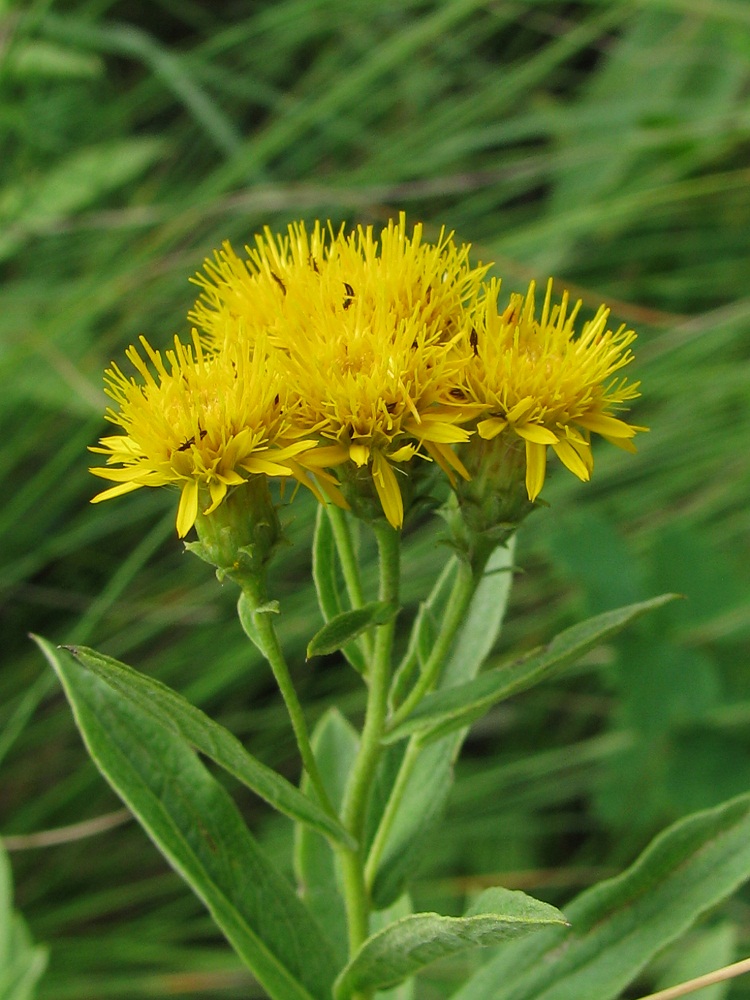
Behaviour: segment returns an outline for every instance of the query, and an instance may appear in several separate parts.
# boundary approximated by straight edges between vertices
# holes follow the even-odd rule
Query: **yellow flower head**
[[[195,332],[192,347],[175,338],[173,350],[166,351],[164,357],[141,338],[145,358],[132,346],[126,355],[142,379],[128,378],[115,363],[106,373],[106,392],[119,407],[107,409],[106,418],[125,432],[120,435],[105,437],[91,450],[107,457],[107,466],[90,470],[96,475],[118,484],[92,498],[94,503],[147,486],[174,485],[182,491],[177,516],[177,532],[184,537],[196,521],[200,504],[207,504],[203,512],[212,513],[225,498],[229,489],[240,484],[254,474],[281,476],[304,474],[297,462],[304,462],[303,453],[315,446],[313,441],[299,440],[284,413],[284,388],[278,374],[268,366],[261,343],[252,355],[229,346],[217,354],[205,353]]]
[[[443,230],[435,244],[422,242],[422,228],[418,224],[409,235],[403,214],[397,224],[392,222],[375,239],[372,229],[359,227],[349,234],[316,225],[309,234],[302,223],[290,226],[286,235],[276,237],[267,229],[248,250],[248,260],[240,260],[227,243],[196,279],[203,292],[189,317],[218,350],[230,342],[251,353],[260,340],[266,339],[281,377],[295,401],[294,423],[300,434],[318,434],[323,445],[306,458],[322,468],[344,465],[368,472],[385,515],[396,528],[403,522],[403,499],[395,471],[419,452],[435,459],[446,472],[466,473],[450,446],[468,440],[469,433],[459,425],[478,413],[456,389],[467,360],[457,348],[469,332],[470,306],[475,305],[487,267],[470,267],[468,245],[457,247]],[[344,467],[340,472],[343,481],[352,480]]]
[[[491,281],[463,350],[472,357],[465,371],[465,386],[470,400],[484,408],[476,429],[480,437],[488,441],[502,433],[512,433],[525,441],[526,463],[526,489],[532,501],[540,494],[545,478],[547,448],[551,446],[563,464],[581,480],[588,481],[594,464],[589,441],[592,431],[625,450],[635,451],[631,438],[643,428],[628,424],[616,415],[624,405],[639,395],[638,386],[615,374],[633,359],[630,349],[636,333],[623,327],[614,332],[606,328],[610,311],[602,305],[577,337],[574,328],[581,301],[570,308],[567,291],[559,305],[551,305],[552,281],[547,286],[541,318],[536,319],[534,282],[525,295],[512,294],[509,306],[501,313],[496,305],[500,282]]]

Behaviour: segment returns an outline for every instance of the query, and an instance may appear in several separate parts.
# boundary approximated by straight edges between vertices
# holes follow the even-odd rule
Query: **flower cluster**
[[[513,294],[506,307],[498,303],[500,283],[487,277],[488,266],[471,266],[468,245],[458,247],[444,230],[435,243],[424,242],[420,224],[409,234],[403,215],[375,238],[370,227],[347,232],[316,224],[310,233],[302,224],[291,225],[283,237],[264,231],[241,259],[227,243],[195,278],[201,293],[188,318],[193,327],[191,344],[176,343],[163,357],[142,339],[143,354],[131,347],[128,357],[141,379],[127,378],[115,364],[106,374],[107,391],[116,406],[106,416],[125,433],[103,438],[96,451],[106,456],[106,466],[91,471],[116,485],[93,498],[100,501],[141,487],[173,484],[182,490],[176,526],[183,537],[199,515],[213,512],[232,489],[255,475],[293,477],[317,495],[366,516],[384,516],[396,528],[401,527],[411,482],[424,461],[436,462],[454,486],[475,474],[468,459],[473,441],[522,444],[527,500],[535,501],[544,483],[548,447],[581,480],[589,479],[593,465],[590,441],[592,432],[630,451],[637,430],[617,415],[639,390],[616,373],[631,361],[632,330],[607,330],[608,312],[603,306],[576,336],[575,325],[580,303],[571,308],[566,294],[553,306],[551,281],[538,318],[533,283],[525,295]]]

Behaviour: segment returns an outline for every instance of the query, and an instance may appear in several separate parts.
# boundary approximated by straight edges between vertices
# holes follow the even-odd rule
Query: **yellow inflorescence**
[[[609,310],[602,305],[591,320],[583,324],[581,334],[576,338],[574,324],[582,302],[570,308],[567,291],[558,306],[551,303],[552,281],[548,283],[540,319],[536,316],[535,286],[532,282],[526,295],[512,294],[508,307],[501,311],[497,304],[499,282],[490,282],[470,335],[473,358],[467,368],[465,382],[470,400],[483,410],[476,429],[480,437],[489,440],[503,432],[514,433],[526,442],[526,486],[531,501],[540,494],[545,478],[547,448],[551,446],[563,464],[581,480],[589,480],[593,467],[589,435],[594,432],[626,450],[634,450],[631,440],[640,428],[628,424],[614,414],[639,394],[637,385],[615,375],[634,358],[629,348],[637,335],[623,327],[615,332],[607,329]]]
[[[195,523],[201,491],[208,503],[204,513],[209,513],[221,503],[230,488],[243,482],[252,473],[272,476],[304,474],[304,455],[315,447],[315,440],[303,439],[289,418],[295,406],[261,349],[251,354],[229,345],[221,352],[205,353],[196,335],[190,347],[175,338],[174,349],[166,352],[164,358],[141,339],[147,362],[134,346],[126,354],[143,381],[127,378],[115,364],[106,372],[106,390],[120,410],[108,409],[106,418],[123,429],[125,434],[102,438],[99,446],[90,450],[107,455],[107,467],[91,469],[94,474],[118,484],[94,497],[95,503],[146,486],[176,485],[181,491],[176,528],[183,537]]]
[[[241,341],[251,351],[258,337],[268,336],[286,383],[293,386],[300,406],[294,417],[303,433],[317,433],[325,445],[319,457],[333,467],[347,462],[368,467],[386,517],[397,527],[404,521],[402,497],[395,470],[422,451],[447,468],[461,468],[449,446],[468,440],[469,431],[462,427],[474,411],[452,395],[465,362],[456,347],[467,331],[470,307],[476,300],[487,268],[469,266],[467,245],[458,249],[444,232],[435,244],[423,243],[421,225],[408,235],[403,217],[398,224],[390,223],[376,241],[371,229],[359,229],[348,235],[316,226],[309,236],[302,225],[291,226],[286,237],[275,237],[267,230],[242,262],[226,244],[197,280],[204,291],[190,317],[214,346]]]
[[[127,353],[141,380],[128,379],[114,364],[107,374],[107,391],[118,407],[106,414],[125,434],[103,438],[95,450],[107,456],[107,466],[91,471],[118,484],[95,497],[98,501],[145,486],[172,484],[182,489],[177,531],[186,535],[200,510],[210,514],[232,488],[253,475],[291,476],[342,504],[335,477],[355,468],[369,476],[384,514],[395,528],[405,517],[399,474],[408,474],[415,459],[434,459],[450,478],[468,475],[460,458],[461,447],[474,433],[486,439],[511,432],[526,441],[528,497],[535,499],[543,485],[548,446],[579,479],[591,474],[590,432],[629,449],[636,430],[614,414],[639,392],[614,374],[631,360],[632,331],[606,329],[608,312],[602,307],[576,338],[574,324],[580,304],[569,310],[567,296],[553,308],[549,285],[540,320],[536,318],[533,284],[526,296],[513,295],[507,309],[498,307],[499,281],[485,281],[488,268],[470,266],[468,245],[457,247],[444,231],[435,243],[424,243],[419,224],[408,234],[403,216],[375,238],[370,228],[347,233],[316,224],[310,233],[297,223],[282,237],[265,230],[242,260],[226,243],[195,279],[202,292],[188,318],[194,326],[192,345],[176,344],[163,358],[142,341],[148,363],[134,347]]]

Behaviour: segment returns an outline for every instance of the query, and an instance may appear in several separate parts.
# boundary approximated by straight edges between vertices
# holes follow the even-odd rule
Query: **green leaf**
[[[180,736],[161,726],[93,672],[85,669],[69,654],[37,638],[38,643],[55,670],[70,702],[79,728],[93,760],[166,857],[207,906],[218,926],[273,1000],[329,1000],[336,966],[325,938],[287,880],[274,867],[259,848],[227,792],[212,777]]]
[[[494,647],[500,634],[512,585],[515,545],[515,539],[511,538],[506,545],[498,547],[489,559],[485,572],[472,601],[465,623],[458,635],[441,680],[441,687],[448,687],[472,678],[479,670]]]
[[[307,659],[317,655],[324,655],[338,650],[371,627],[384,624],[394,617],[398,609],[393,603],[375,601],[358,608],[342,612],[330,620],[313,637],[307,646]]]
[[[6,852],[2,846],[2,841],[0,841],[0,971],[8,966],[11,954],[11,943],[12,935],[11,926],[13,910],[12,905],[12,884],[10,863]]]
[[[327,623],[348,608],[348,604],[339,581],[337,570],[339,558],[330,519],[323,505],[318,505],[312,551],[312,569],[319,605],[324,619]],[[364,674],[366,670],[366,661],[362,649],[354,643],[348,643],[342,647],[342,652],[347,660],[359,673]]]
[[[23,920],[13,909],[11,870],[7,855],[0,840],[0,999],[5,1000],[31,1000],[35,993],[35,988],[47,965],[47,950],[43,947],[34,945]]]
[[[566,925],[565,918],[556,908],[518,892],[493,887],[483,892],[464,917],[459,918],[430,913],[419,913],[401,918],[368,938],[338,978],[334,992],[335,1000],[343,1000],[356,991],[395,986],[414,974],[431,962],[472,948],[486,946],[551,925]]]
[[[372,912],[370,918],[370,936],[384,929],[395,921],[413,914],[413,906],[409,894],[405,893],[391,906],[386,909]],[[376,992],[375,1000],[415,1000],[415,979],[411,977],[396,986]]]
[[[343,898],[339,891],[336,859],[330,843],[312,829],[298,825],[295,829],[294,863],[301,897],[325,932],[341,968],[347,960],[347,924]],[[359,746],[359,736],[353,727],[336,708],[331,708],[319,720],[310,739],[325,788],[334,807],[338,809],[342,804],[349,772]],[[303,777],[303,789],[310,786],[309,778],[306,773]]]
[[[592,617],[561,632],[549,643],[507,664],[486,672],[463,684],[428,694],[407,719],[386,736],[385,742],[394,742],[416,732],[420,733],[421,742],[426,743],[473,722],[496,704],[551,677],[575,661],[592,648],[615,635],[632,621],[649,611],[661,607],[679,595],[665,594],[647,601],[636,603]]]
[[[412,766],[401,803],[387,837],[373,885],[372,893],[376,907],[390,906],[402,893],[409,879],[417,869],[424,845],[444,807],[451,788],[453,766],[465,736],[465,730],[439,740],[420,750],[415,741],[409,743],[406,760],[418,753],[416,763],[401,766]],[[494,645],[500,630],[511,587],[514,544],[512,539],[506,547],[499,547],[490,558],[485,574],[478,587],[461,631],[449,657],[441,686],[468,681],[476,674],[485,657]]]
[[[566,934],[549,929],[526,941],[507,944],[455,994],[451,1000],[615,1000],[653,957],[669,944],[679,939],[702,914],[714,907],[750,877],[750,795],[744,795],[713,809],[686,817],[658,836],[631,868],[619,876],[590,888],[564,909],[573,929]]]
[[[738,927],[734,922],[726,921],[720,924],[694,931],[670,949],[666,957],[659,956],[656,961],[663,970],[653,985],[653,991],[666,989],[712,972],[734,962],[738,957],[736,953],[738,934]],[[696,1000],[724,1000],[732,985],[730,979],[704,988],[695,993]]]
[[[114,692],[153,722],[179,736],[188,744],[208,757],[279,811],[293,819],[308,824],[341,842],[352,846],[351,838],[341,825],[314,801],[303,794],[286,779],[248,753],[236,737],[169,687],[112,658],[86,647],[65,647],[86,670],[97,676]]]

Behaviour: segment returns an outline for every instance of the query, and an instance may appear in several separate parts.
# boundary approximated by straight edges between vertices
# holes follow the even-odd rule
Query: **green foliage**
[[[298,826],[295,831],[294,867],[302,898],[318,921],[336,955],[339,967],[343,967],[347,957],[347,930],[344,903],[339,890],[339,876],[334,853],[329,842],[309,828]],[[347,781],[359,744],[359,734],[336,708],[331,708],[321,718],[312,736],[312,743],[330,799],[338,810],[342,805]],[[305,778],[303,787],[309,790],[309,779]]]
[[[316,925],[286,880],[267,859],[247,829],[229,796],[204,768],[184,741],[163,727],[154,727],[152,717],[123,699],[96,675],[80,669],[65,650],[58,651],[39,640],[63,685],[92,758],[166,856],[203,901],[242,959],[274,1000],[329,1000],[335,967],[332,956]]]
[[[361,607],[342,612],[329,620],[312,638],[308,644],[306,654],[308,659],[314,656],[329,654],[340,650],[353,640],[376,625],[384,624],[394,618],[398,609],[386,602],[374,601]]]
[[[203,753],[279,811],[300,822],[308,824],[329,836],[346,843],[352,842],[346,831],[314,802],[302,794],[279,774],[250,755],[230,732],[213,721],[168,687],[139,673],[126,665],[85,647],[68,647],[68,651],[87,669],[112,689],[113,694],[127,701],[136,712],[182,738],[186,744]],[[48,652],[49,646],[42,646]]]
[[[385,738],[388,743],[418,732],[422,745],[472,723],[496,704],[553,676],[596,646],[615,635],[634,619],[673,600],[678,595],[663,595],[656,598],[607,612],[566,629],[546,645],[527,654],[517,660],[483,673],[468,682],[439,690],[425,697],[405,721],[391,730]]]
[[[644,392],[635,417],[652,428],[633,459],[602,445],[588,486],[550,467],[547,511],[531,517],[519,539],[514,599],[490,668],[592,615],[669,590],[687,595],[586,656],[560,676],[497,707],[468,734],[439,836],[422,840],[413,897],[419,909],[461,913],[467,885],[516,884],[567,909],[576,887],[630,864],[657,831],[687,812],[712,806],[750,787],[747,566],[750,513],[747,248],[750,25],[743,2],[541,4],[264,2],[253,5],[34,3],[2,3],[0,210],[4,267],[0,315],[3,663],[0,673],[0,830],[13,849],[17,907],[51,958],[38,987],[39,1000],[124,1000],[181,995],[209,1000],[258,995],[258,986],[135,823],[38,849],[27,836],[110,815],[119,805],[81,749],[69,711],[26,633],[95,646],[174,687],[233,732],[253,756],[295,780],[298,766],[287,721],[264,664],[236,624],[234,595],[182,551],[174,535],[174,498],[154,492],[91,508],[86,449],[104,431],[101,370],[143,332],[159,347],[186,330],[185,315],[195,295],[185,280],[226,237],[239,249],[261,227],[317,215],[378,224],[402,206],[434,236],[444,221],[502,276],[506,293],[553,274],[584,298],[584,312],[611,301],[614,320],[637,328],[636,367]],[[363,709],[360,681],[338,658],[304,665],[305,645],[321,623],[308,567],[314,504],[300,494],[287,511],[289,540],[273,569],[288,657],[313,722],[335,705],[351,720]],[[432,520],[411,524],[406,540],[402,652],[407,653],[406,627],[446,563]],[[264,849],[278,859],[290,840],[285,826],[253,798],[244,811]],[[449,996],[466,969],[458,959],[431,966],[420,980],[418,1000]],[[739,955],[748,953],[744,895],[705,920],[701,934],[732,920]],[[442,613],[422,614],[419,651],[403,689],[420,673]],[[665,958],[642,971],[634,996],[661,985]],[[368,541],[362,538],[364,600],[376,599]],[[400,750],[377,779],[387,801]],[[747,998],[750,988],[737,980],[727,995]],[[362,664],[361,638],[344,651]]]
[[[567,924],[564,916],[553,907],[520,893],[492,887],[481,894],[463,917],[448,917],[433,913],[422,913],[406,916],[393,922],[367,939],[339,976],[334,992],[334,997],[346,997],[356,990],[394,986],[432,962],[477,947],[484,947],[552,925]]]
[[[695,814],[681,821],[659,836],[626,873],[591,888],[564,908],[571,927],[570,931],[549,930],[524,941],[507,945],[456,994],[451,1000],[525,1000],[606,1000],[617,997],[654,954],[685,932],[699,915],[715,905],[750,876],[750,796],[743,796],[711,811]]]
[[[467,732],[463,731],[442,739],[423,749],[415,739],[408,749],[386,798],[374,838],[378,842],[376,870],[373,874],[373,898],[377,908],[391,906],[404,891],[407,879],[411,877],[426,844],[443,812],[451,787],[454,762]],[[511,542],[508,547],[500,547],[493,554],[446,664],[441,684],[446,685],[470,678],[477,673],[501,626],[511,587],[514,546]],[[437,579],[436,589],[442,588],[442,581]],[[391,812],[387,826],[383,818]]]

